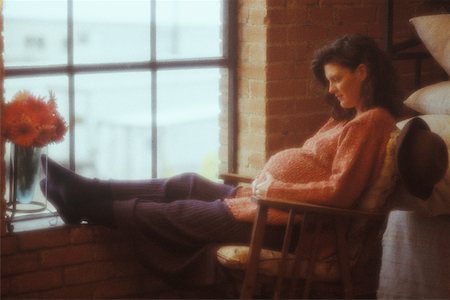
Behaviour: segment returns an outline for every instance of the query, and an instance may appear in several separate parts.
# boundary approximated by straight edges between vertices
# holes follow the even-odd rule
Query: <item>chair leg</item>
[[[337,249],[342,282],[344,295],[346,299],[353,299],[353,288],[349,266],[350,263],[348,255],[348,249],[345,236],[348,228],[348,222],[340,218],[336,218],[336,223],[337,245]]]
[[[292,235],[295,219],[296,214],[294,210],[289,210],[289,216],[287,225],[284,237],[282,249],[282,256],[278,271],[276,283],[273,296],[274,299],[281,299],[281,292],[283,285],[284,280],[286,271],[288,255],[289,253],[291,243]]]
[[[307,227],[310,220],[316,220],[317,224],[315,227],[312,240],[307,242],[311,247],[305,247],[305,234],[303,230],[299,238],[299,243],[300,249],[296,251],[296,255],[292,277],[292,283],[290,292],[290,296],[293,297],[295,294],[294,284],[297,282],[297,278],[299,274],[301,265],[303,258],[306,258],[307,264],[306,268],[305,281],[303,288],[302,298],[306,299],[310,297],[311,288],[314,277],[314,270],[318,255],[318,249],[320,242],[320,233],[323,227],[323,222],[319,219],[312,213],[304,213],[303,224],[304,225],[302,229]],[[305,248],[309,249],[307,255],[305,255]]]
[[[267,207],[260,205],[257,214],[256,221],[253,227],[251,242],[250,247],[250,254],[248,263],[242,288],[241,289],[240,299],[248,299],[252,298],[256,281],[260,252],[262,247],[265,230],[265,223],[267,218],[267,214],[268,210]]]

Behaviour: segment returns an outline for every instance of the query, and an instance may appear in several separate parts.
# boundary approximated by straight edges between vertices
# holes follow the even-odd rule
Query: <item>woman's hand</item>
[[[252,188],[253,196],[257,197],[258,198],[264,198],[267,196],[267,192],[269,187],[273,180],[273,176],[269,173],[267,172],[260,176],[252,182]]]

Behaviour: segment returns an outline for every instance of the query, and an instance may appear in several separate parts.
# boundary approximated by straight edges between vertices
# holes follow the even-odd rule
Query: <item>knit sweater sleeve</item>
[[[386,112],[380,112],[380,110],[375,110],[372,112],[366,112],[360,117],[353,120],[346,124],[339,138],[329,177],[322,180],[302,183],[283,182],[275,178],[269,187],[267,192],[267,196],[273,198],[281,198],[294,200],[302,202],[321,204],[339,207],[350,207],[362,193],[368,184],[375,179],[378,174],[384,158],[386,145],[389,139],[390,132],[393,128],[394,122],[393,118]]]

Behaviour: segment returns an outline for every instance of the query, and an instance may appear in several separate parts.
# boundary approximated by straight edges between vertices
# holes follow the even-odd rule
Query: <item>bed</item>
[[[437,183],[430,198],[424,201],[411,195],[399,184],[392,196],[393,209],[390,213],[383,238],[383,253],[379,284],[377,295],[379,299],[393,299],[397,298],[406,299],[450,299],[450,168],[448,168],[444,178]],[[447,80],[424,87],[414,92],[405,100],[404,104],[419,113],[419,117],[423,119],[429,126],[431,130],[441,136],[450,150],[450,81]],[[442,67],[449,76],[450,74],[450,14],[417,17],[410,20],[416,31],[418,36],[432,56]],[[408,120],[404,120],[396,124],[400,130]]]

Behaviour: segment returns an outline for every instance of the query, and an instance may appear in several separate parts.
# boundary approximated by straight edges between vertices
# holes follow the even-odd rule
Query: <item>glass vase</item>
[[[39,181],[40,159],[42,148],[36,147],[26,147],[14,145],[13,172],[13,176],[15,200],[19,203],[24,204],[28,204],[32,202],[34,197],[36,187]]]

